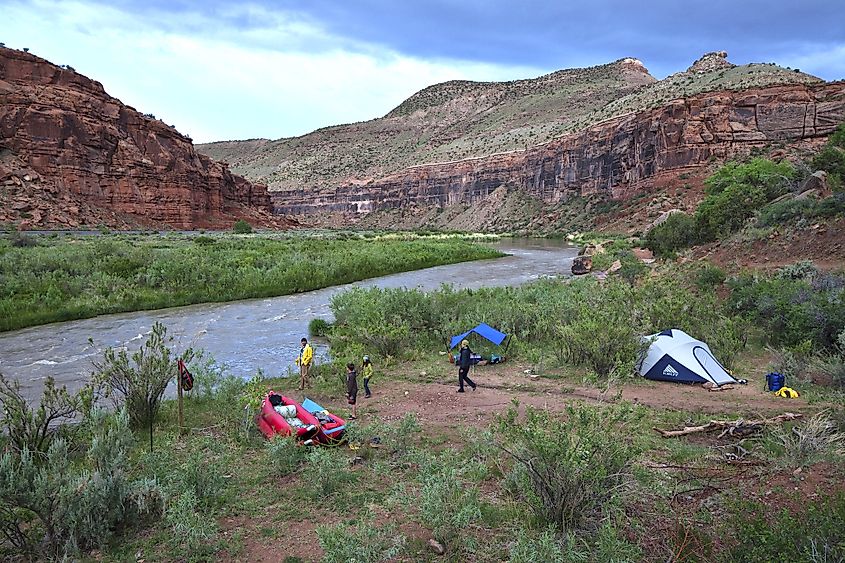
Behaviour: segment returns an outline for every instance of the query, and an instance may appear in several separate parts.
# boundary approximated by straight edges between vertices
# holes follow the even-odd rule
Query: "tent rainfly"
[[[707,345],[703,342],[695,339],[679,329],[670,329],[645,338],[653,341],[642,359],[638,370],[641,375],[648,379],[692,383],[710,382],[717,386],[729,383],[738,383],[716,359]]]
[[[453,349],[460,344],[460,342],[470,334],[475,333],[498,346],[507,338],[507,335],[491,327],[485,323],[480,323],[479,325],[463,333],[452,337],[450,343],[449,350]]]

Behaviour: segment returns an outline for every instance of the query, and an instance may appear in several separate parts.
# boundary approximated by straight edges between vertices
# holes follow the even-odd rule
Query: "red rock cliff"
[[[329,186],[321,190],[301,190],[274,192],[273,197],[277,212],[300,214],[322,211],[361,213],[384,208],[440,206],[480,201],[502,185],[520,188],[549,203],[566,200],[569,196],[602,193],[618,198],[649,189],[658,177],[692,171],[709,164],[748,154],[752,149],[778,142],[810,146],[820,142],[839,124],[845,121],[845,81],[812,85],[788,85],[738,91],[711,92],[673,101],[660,108],[617,117],[597,124],[585,130],[530,149],[468,160],[417,166],[366,184]]]
[[[81,224],[120,227],[136,225],[165,226],[181,229],[227,227],[240,217],[261,224],[284,223],[283,219],[273,218],[268,190],[231,173],[226,165],[197,153],[190,139],[158,120],[143,115],[107,94],[101,84],[67,68],[62,68],[27,53],[0,47],[0,222],[20,221],[22,228],[75,227]]]

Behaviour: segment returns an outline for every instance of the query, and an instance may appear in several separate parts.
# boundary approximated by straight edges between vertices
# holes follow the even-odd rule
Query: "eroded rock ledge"
[[[101,84],[65,67],[60,67],[23,51],[0,48],[0,223],[18,222],[22,228],[75,228],[84,224],[116,227],[139,226],[166,226],[182,229],[227,227],[240,217],[259,224],[285,225],[286,219],[271,216],[272,206],[266,188],[232,174],[226,166],[196,152],[191,140],[152,116],[144,115],[107,94]]]
[[[693,172],[710,164],[749,154],[753,148],[779,143],[809,147],[822,142],[845,118],[845,81],[812,85],[787,85],[737,91],[712,92],[672,101],[659,108],[617,117],[537,147],[474,159],[417,166],[365,184],[345,184],[318,189],[272,192],[276,212],[295,215],[322,212],[360,214],[382,209],[471,204],[483,199],[502,185],[518,188],[548,203],[557,203],[573,196],[600,193],[616,198],[624,198],[653,187],[654,178]]]

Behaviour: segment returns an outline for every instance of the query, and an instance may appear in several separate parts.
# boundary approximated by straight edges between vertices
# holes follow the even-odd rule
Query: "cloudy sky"
[[[549,0],[291,0],[243,2],[164,0],[99,2],[95,0],[0,0],[0,41],[13,48],[24,48],[57,64],[69,64],[78,71],[103,83],[108,92],[144,113],[153,113],[199,141],[294,136],[328,125],[365,120],[381,116],[424,86],[451,79],[504,80],[532,77],[563,68],[597,65],[628,56],[640,58],[657,78],[682,70],[706,51],[727,50],[732,63],[775,62],[831,80],[845,77],[845,0],[652,0],[645,2],[606,0],[579,1]]]

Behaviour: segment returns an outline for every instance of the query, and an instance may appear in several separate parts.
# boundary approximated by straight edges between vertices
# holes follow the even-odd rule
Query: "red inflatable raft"
[[[317,436],[321,431],[321,427],[317,418],[300,404],[293,400],[280,394],[270,391],[263,401],[261,411],[256,419],[259,428],[266,437],[271,438],[276,435],[293,436],[302,441],[307,441]]]

